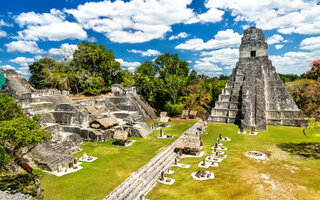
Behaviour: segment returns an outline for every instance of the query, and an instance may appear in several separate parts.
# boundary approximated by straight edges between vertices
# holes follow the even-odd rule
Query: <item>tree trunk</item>
[[[40,180],[34,176],[33,172],[33,168],[28,164],[27,163],[22,161],[22,159],[18,156],[17,156],[13,158],[13,161],[17,163],[20,167],[26,171],[33,181],[35,185],[37,192],[36,197],[37,199],[41,199],[42,195]]]
[[[41,199],[42,195],[40,180],[34,176],[35,175],[31,172],[32,173],[28,172],[29,175],[32,179],[35,185],[37,192],[36,197],[37,199]]]

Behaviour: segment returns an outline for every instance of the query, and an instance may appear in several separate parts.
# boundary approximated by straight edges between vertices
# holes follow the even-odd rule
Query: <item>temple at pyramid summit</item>
[[[240,57],[234,69],[230,78],[215,104],[215,106],[212,110],[208,120],[212,122],[234,123],[245,129],[249,129],[253,128],[260,130],[266,130],[267,125],[292,126],[302,126],[305,122],[300,110],[287,90],[268,56],[268,45],[262,30],[255,27],[251,27],[245,30],[241,41],[240,50]]]

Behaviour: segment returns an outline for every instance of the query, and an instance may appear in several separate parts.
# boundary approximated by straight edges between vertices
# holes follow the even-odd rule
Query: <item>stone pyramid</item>
[[[246,129],[250,129],[253,127],[260,130],[266,130],[266,125],[297,126],[303,126],[304,120],[301,116],[301,112],[288,92],[268,57],[268,45],[265,40],[262,30],[255,27],[251,27],[245,31],[241,41],[240,50],[240,57],[234,69],[230,78],[222,92],[219,96],[219,98],[211,112],[208,121],[214,122],[231,123],[237,124]]]

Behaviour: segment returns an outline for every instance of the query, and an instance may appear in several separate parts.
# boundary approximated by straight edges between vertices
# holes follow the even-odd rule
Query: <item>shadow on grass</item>
[[[311,158],[320,159],[320,143],[280,143],[282,144],[277,144],[278,147],[284,151],[291,152],[289,153],[309,158]]]

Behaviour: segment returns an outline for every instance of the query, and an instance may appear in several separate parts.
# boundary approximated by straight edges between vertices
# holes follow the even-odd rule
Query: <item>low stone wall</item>
[[[105,200],[135,200],[139,199],[147,194],[156,184],[159,179],[161,172],[167,170],[173,163],[176,156],[175,150],[177,142],[183,138],[181,137],[185,134],[189,134],[196,133],[198,128],[202,122],[204,121],[200,120],[190,128],[174,142],[162,151],[136,172],[135,172],[106,197]]]

